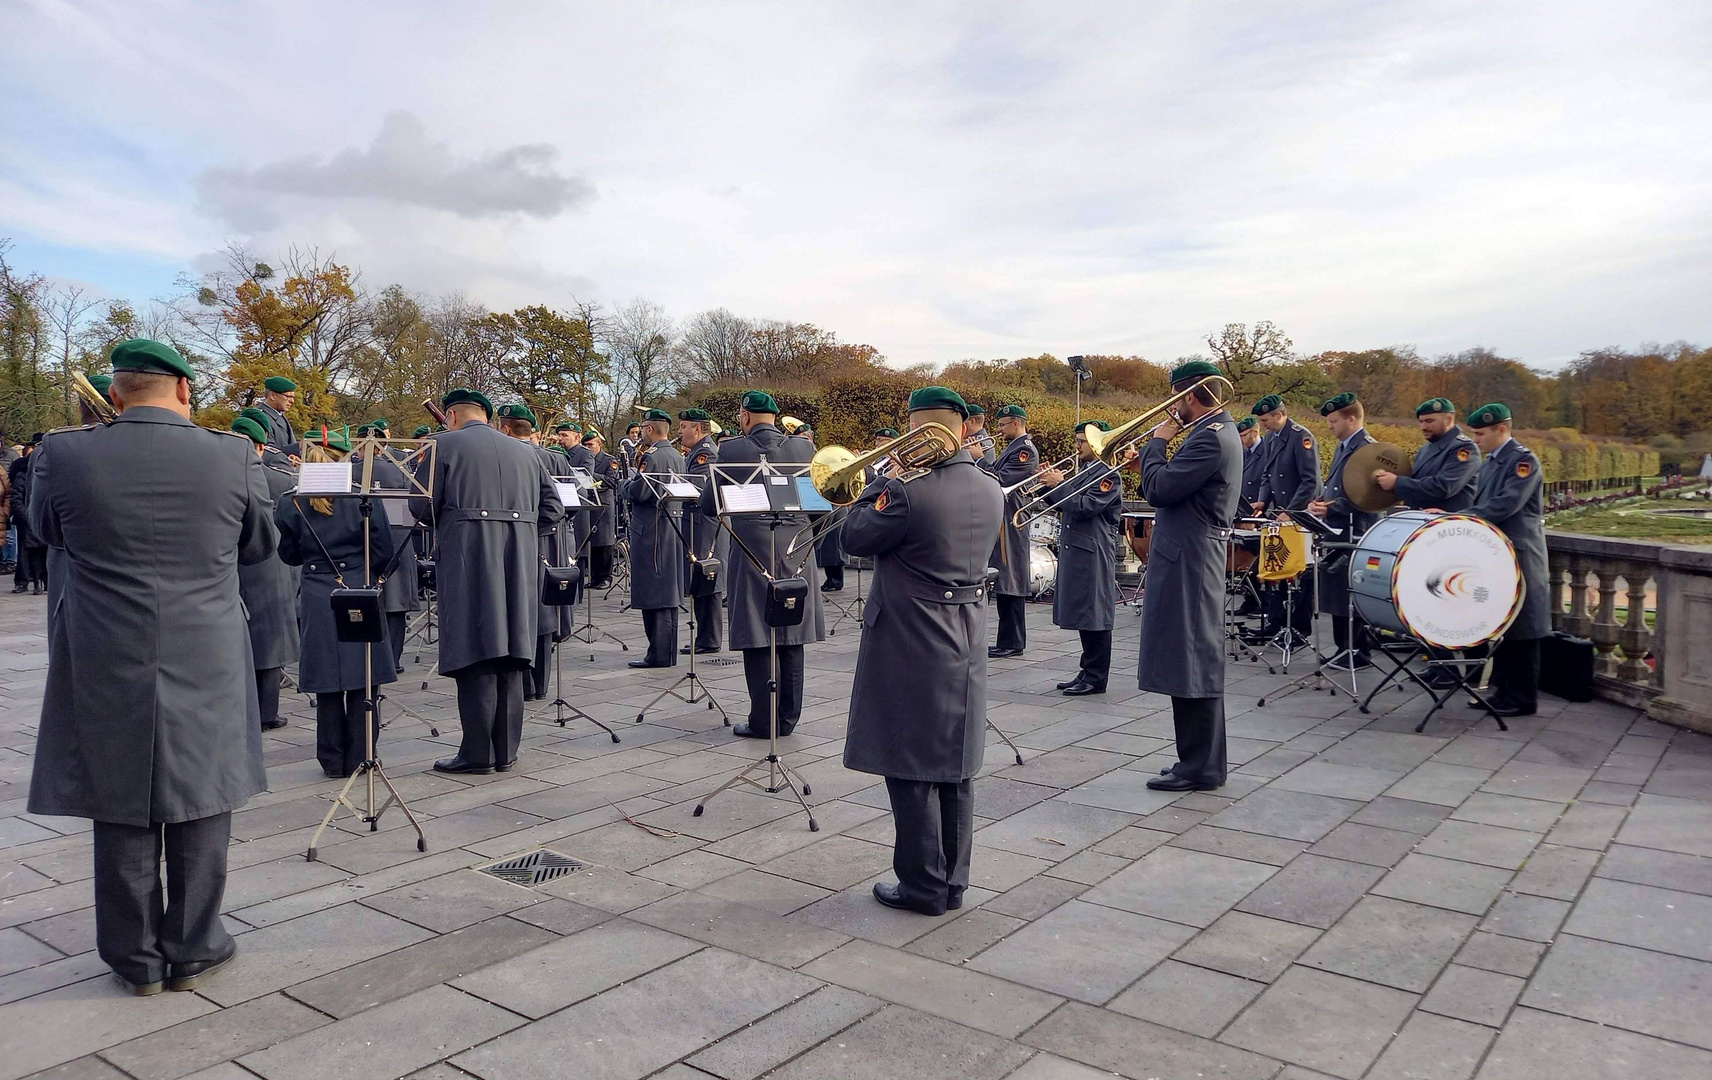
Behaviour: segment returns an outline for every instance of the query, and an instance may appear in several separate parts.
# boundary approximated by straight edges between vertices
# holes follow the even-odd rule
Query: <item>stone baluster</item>
[[[1547,583],[1548,603],[1552,630],[1564,630],[1564,581],[1567,565],[1567,559],[1558,553],[1548,549],[1548,574]]]
[[[1617,592],[1618,564],[1599,559],[1594,562],[1593,572],[1597,579],[1598,605],[1592,622],[1591,637],[1596,650],[1595,674],[1616,678],[1618,673],[1618,661],[1614,653],[1619,643],[1621,628],[1615,618],[1615,600]]]
[[[1581,638],[1587,638],[1591,636],[1592,621],[1589,615],[1587,599],[1589,567],[1588,556],[1573,552],[1568,558],[1570,600],[1570,610],[1563,623],[1564,630],[1571,635]]]
[[[1626,562],[1620,565],[1627,587],[1627,617],[1618,638],[1624,657],[1616,672],[1618,679],[1649,686],[1655,684],[1654,673],[1644,660],[1651,644],[1652,631],[1648,629],[1645,618],[1646,586],[1653,573],[1652,566],[1639,562]]]

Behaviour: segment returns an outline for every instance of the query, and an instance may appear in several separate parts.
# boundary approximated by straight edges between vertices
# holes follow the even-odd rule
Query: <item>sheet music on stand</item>
[[[321,495],[350,494],[352,490],[352,474],[350,460],[331,462],[303,462],[299,468],[297,493],[305,495]]]
[[[554,485],[563,506],[568,509],[578,509],[584,505],[581,493],[581,488],[574,482],[556,480]]]
[[[640,474],[659,500],[671,502],[693,502],[699,500],[701,491],[688,475],[669,473],[644,473]]]
[[[717,511],[723,516],[738,516],[750,514],[798,514],[832,509],[832,505],[814,490],[808,476],[809,462],[788,462],[778,463],[765,462],[712,466],[712,481],[715,486]]]

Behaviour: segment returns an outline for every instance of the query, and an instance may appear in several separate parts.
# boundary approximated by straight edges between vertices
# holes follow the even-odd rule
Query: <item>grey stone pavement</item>
[[[517,772],[457,779],[427,771],[456,738],[450,683],[412,662],[391,696],[429,720],[391,711],[381,755],[428,831],[426,855],[396,809],[374,834],[346,819],[311,864],[302,854],[334,788],[315,764],[309,699],[289,696],[291,726],[266,740],[271,789],[235,817],[227,907],[241,955],[200,992],[121,997],[94,951],[87,823],[26,815],[24,801],[46,662],[41,598],[0,597],[0,1077],[316,1080],[779,1077],[1136,1078],[1712,1078],[1712,742],[1609,704],[1555,701],[1504,733],[1459,707],[1414,735],[1423,699],[1388,691],[1370,716],[1340,697],[1306,691],[1257,709],[1255,698],[1283,681],[1248,663],[1232,666],[1229,693],[1231,782],[1216,793],[1160,795],[1143,782],[1171,758],[1168,701],[1132,689],[1139,620],[1120,612],[1112,693],[1066,700],[1051,688],[1074,667],[1077,642],[1033,605],[1027,657],[993,665],[990,716],[1025,748],[1020,768],[994,736],[978,790],[973,885],[965,909],[936,920],[879,908],[868,889],[889,873],[891,826],[882,785],[839,764],[858,623],[809,651],[805,721],[783,745],[811,783],[819,833],[786,796],[733,790],[691,816],[698,798],[761,751],[728,735],[715,712],[671,700],[638,725],[634,715],[668,678],[622,667],[639,654],[640,618],[608,601],[596,610],[633,648],[569,646],[564,667],[568,697],[621,731],[619,746],[587,723],[530,722]],[[501,881],[475,868],[544,846],[589,866],[531,889]],[[741,667],[699,665],[727,709],[741,708]]]

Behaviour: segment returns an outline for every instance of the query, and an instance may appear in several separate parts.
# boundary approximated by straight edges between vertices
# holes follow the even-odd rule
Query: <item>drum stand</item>
[[[849,600],[844,602],[828,599],[823,593],[823,600],[839,611],[839,618],[828,628],[828,636],[835,636],[839,625],[846,621],[855,621],[860,623],[864,615],[865,601],[863,589],[863,568],[860,562],[852,564],[847,562],[845,568],[854,569],[856,577],[856,595]]]
[[[1379,692],[1389,685],[1406,688],[1398,676],[1406,676],[1432,697],[1434,703],[1413,730],[1420,734],[1434,714],[1461,691],[1470,694],[1469,705],[1485,709],[1493,718],[1501,731],[1509,731],[1502,716],[1498,715],[1477,681],[1492,654],[1502,642],[1502,634],[1484,644],[1485,654],[1477,657],[1466,656],[1435,657],[1427,644],[1414,636],[1396,635],[1395,640],[1378,644],[1375,650],[1394,666],[1359,704],[1360,712],[1370,713],[1369,705]],[[1436,670],[1450,673],[1456,681],[1443,688],[1435,687],[1408,665],[1417,659],[1425,659],[1428,672]]]
[[[1354,664],[1356,650],[1353,591],[1346,590],[1346,612],[1351,640],[1347,649],[1329,658],[1321,651],[1320,624],[1318,616],[1318,573],[1325,563],[1325,549],[1354,550],[1355,544],[1323,542],[1317,536],[1312,539],[1320,545],[1320,551],[1314,563],[1312,607],[1314,614],[1313,654],[1319,661],[1313,670],[1273,693],[1257,699],[1257,707],[1264,707],[1268,701],[1285,697],[1312,684],[1314,690],[1324,689],[1329,693],[1342,692],[1359,704],[1362,700]],[[1340,656],[1348,656],[1348,667],[1332,663]],[[1288,625],[1291,609],[1287,597],[1285,621]],[[1347,686],[1340,681],[1346,675],[1349,681]]]

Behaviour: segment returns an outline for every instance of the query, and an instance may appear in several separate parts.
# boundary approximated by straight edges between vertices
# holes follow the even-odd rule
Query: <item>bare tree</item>
[[[723,307],[702,312],[689,319],[684,326],[677,347],[684,372],[691,379],[717,384],[729,384],[747,380],[752,375],[750,359],[755,328],[753,324]]]
[[[54,331],[63,406],[68,416],[73,412],[73,394],[70,373],[72,369],[74,344],[79,337],[86,316],[96,303],[81,286],[67,285],[53,292],[44,306],[47,319]]]
[[[615,312],[606,329],[606,342],[617,406],[613,416],[629,411],[636,403],[644,404],[672,394],[676,389],[682,375],[673,348],[676,338],[675,326],[662,307],[639,297]]]

